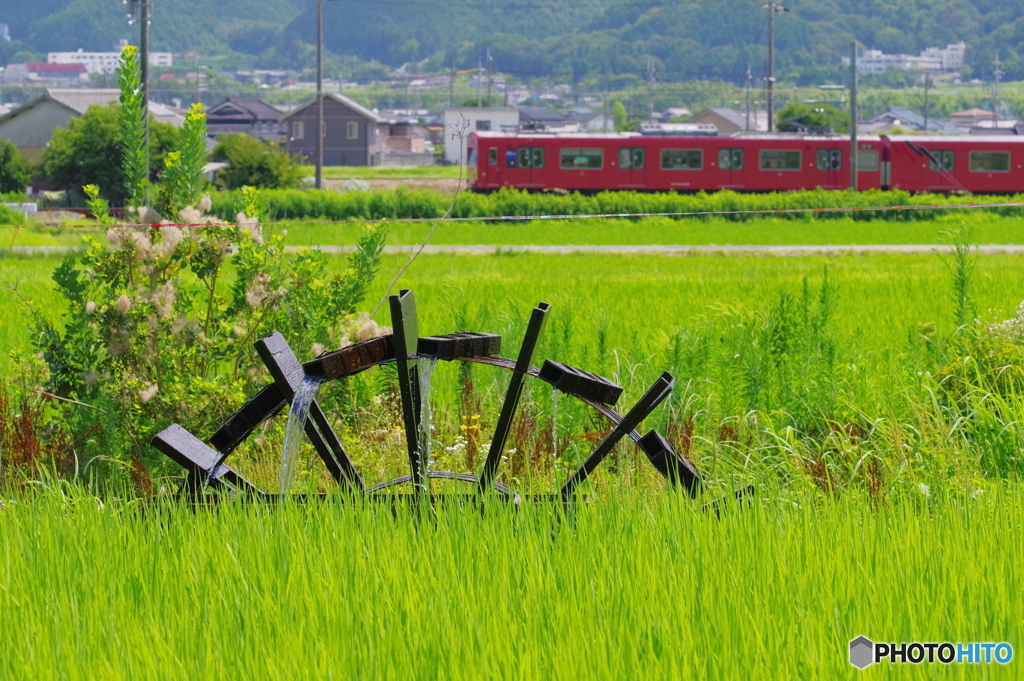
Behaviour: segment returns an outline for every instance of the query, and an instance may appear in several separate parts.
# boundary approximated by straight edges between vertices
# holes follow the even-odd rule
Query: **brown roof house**
[[[360,166],[379,165],[386,146],[382,135],[378,134],[376,126],[383,121],[373,112],[345,96],[337,93],[324,93],[323,98],[324,120],[323,139],[323,164],[329,166]],[[299,154],[305,157],[305,164],[314,164],[317,151],[316,129],[317,125],[317,108],[315,99],[300,106],[282,119],[286,127],[286,146],[289,154]]]
[[[285,127],[282,123],[283,112],[255,98],[231,98],[207,110],[207,131],[212,135],[245,133],[250,136],[280,142],[284,140]]]
[[[690,118],[688,123],[703,124],[712,124],[717,127],[719,135],[725,136],[748,131],[748,118],[747,113],[727,108],[711,108],[703,111]],[[749,132],[767,131],[767,113],[762,111],[751,111],[749,118]]]
[[[993,118],[993,112],[977,108],[951,113],[948,120],[955,125],[965,127],[977,126],[981,121],[991,121]]]

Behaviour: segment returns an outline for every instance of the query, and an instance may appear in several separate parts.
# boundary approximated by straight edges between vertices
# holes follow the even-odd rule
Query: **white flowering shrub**
[[[263,235],[259,223],[266,210],[265,200],[253,188],[244,189],[245,205],[232,225],[209,215],[210,197],[200,195],[206,132],[201,106],[192,106],[181,134],[181,151],[168,154],[166,180],[153,207],[140,205],[129,212],[130,224],[114,224],[96,186],[84,187],[97,220],[110,224],[104,237],[85,236],[86,253],[63,261],[52,276],[69,307],[60,325],[52,325],[43,314],[34,314],[33,340],[48,369],[48,389],[60,396],[99,406],[112,414],[118,425],[115,433],[107,433],[106,455],[151,463],[148,442],[153,433],[176,421],[195,433],[207,433],[270,380],[253,349],[254,340],[279,330],[298,352],[337,348],[370,324],[354,313],[379,267],[386,234],[382,224],[367,227],[343,274],[329,275],[327,256],[311,249],[285,254],[282,235]],[[134,160],[138,154],[126,152],[125,159]]]

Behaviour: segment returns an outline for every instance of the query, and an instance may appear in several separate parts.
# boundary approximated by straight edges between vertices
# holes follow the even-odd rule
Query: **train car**
[[[965,191],[988,194],[1024,192],[1024,139],[1013,135],[985,136],[907,136],[888,136],[892,188],[918,192],[946,192]]]
[[[785,191],[820,188],[845,189],[850,183],[849,142],[846,138],[787,135],[740,135],[732,137],[666,135],[557,133],[540,132],[509,134],[479,132],[470,134],[468,144],[473,190],[485,192],[507,187],[536,190],[553,189],[587,192],[618,190],[694,192],[726,189],[751,192]],[[869,136],[858,139],[858,188],[904,189],[915,192],[942,192],[1011,193],[1024,191],[1024,139],[1014,136]]]
[[[598,134],[536,132],[511,134],[476,132],[469,135],[468,148],[474,191],[492,191],[506,186],[524,189],[558,189],[587,192],[620,189],[624,190],[693,192],[732,189],[738,191],[778,191],[820,188],[837,189],[849,187],[849,142],[843,138],[788,135],[720,137],[649,136],[634,133]],[[860,186],[867,189],[884,186],[884,139],[869,136],[859,142]]]

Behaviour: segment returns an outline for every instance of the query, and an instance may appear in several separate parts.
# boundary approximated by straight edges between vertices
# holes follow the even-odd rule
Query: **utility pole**
[[[924,80],[924,130],[926,133],[928,129],[929,109],[929,90],[932,84],[929,74],[926,72]]]
[[[493,68],[493,61],[489,46],[487,49],[487,63],[488,85],[487,92],[488,94],[487,99],[488,107],[492,107],[492,94]]]
[[[752,74],[749,62],[748,63],[748,68],[746,74],[747,79],[746,82],[746,132],[750,133],[751,109],[751,98]]]
[[[317,0],[317,80],[316,87],[317,109],[317,130],[316,134],[317,144],[315,178],[315,189],[323,189],[323,158],[324,136],[324,120],[322,86],[323,64],[323,0]]]
[[[994,130],[998,128],[999,87],[1000,77],[1006,73],[1000,70],[1002,63],[997,52],[994,62],[995,69],[993,73],[995,79],[994,86],[993,113],[993,128]]]
[[[773,88],[775,80],[774,73],[774,18],[776,13],[788,11],[786,8],[774,2],[770,2],[764,6],[768,12],[768,65],[767,92],[768,128],[769,133],[774,132],[774,123],[773,119],[774,115]]]
[[[139,46],[140,66],[140,89],[145,109],[144,121],[146,157],[145,162],[145,173],[147,178],[149,173],[149,157],[148,153],[149,131],[148,93],[149,51],[149,36],[151,15],[150,0],[123,0],[129,8],[128,19],[130,25],[136,16],[140,24],[140,42]]]
[[[852,44],[851,54],[850,87],[851,91],[850,100],[850,166],[851,176],[850,185],[852,190],[858,191],[858,153],[857,130],[857,92],[858,78],[857,65],[858,47],[855,39]]]
[[[483,68],[482,67],[482,61],[478,58],[477,76],[478,86],[478,108],[482,108],[482,78],[481,76]]]
[[[453,57],[451,65],[449,88],[448,107],[452,109],[454,102],[454,87],[456,71],[455,68],[455,60]]]
[[[648,102],[648,112],[649,118],[653,118],[654,110],[654,96],[653,92],[656,79],[656,68],[653,58],[648,58],[647,67],[647,80]]]

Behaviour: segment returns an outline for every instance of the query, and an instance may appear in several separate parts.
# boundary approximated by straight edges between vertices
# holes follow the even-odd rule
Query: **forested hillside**
[[[767,33],[764,0],[329,0],[325,2],[325,41],[330,52],[393,65],[428,59],[426,68],[471,67],[490,46],[496,69],[526,78],[552,75],[564,80],[625,83],[643,76],[652,57],[659,82],[708,78],[741,81],[749,67],[756,77],[764,72]],[[963,40],[969,44],[967,71],[971,77],[989,77],[997,50],[1009,79],[1024,79],[1024,0],[791,0],[777,20],[778,69],[780,78],[807,83],[841,78],[840,61],[855,38],[868,48],[910,53]],[[153,40],[155,49],[182,52],[196,50],[206,55],[241,53],[260,66],[308,67],[315,35],[313,0],[154,0]],[[40,52],[81,47],[91,50],[110,49],[111,43],[136,31],[126,25],[121,0],[36,0],[16,3],[1,19],[11,24],[13,42],[4,48],[8,53],[17,48]]]

